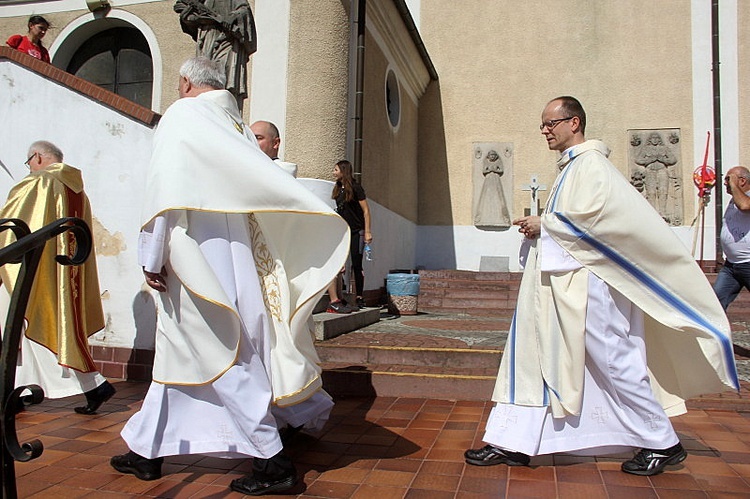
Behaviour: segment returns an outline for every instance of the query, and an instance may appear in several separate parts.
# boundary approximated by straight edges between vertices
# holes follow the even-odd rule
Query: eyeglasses
[[[571,119],[575,117],[573,116],[569,116],[569,117],[557,119],[549,120],[540,124],[539,128],[541,132],[542,131],[546,128],[550,131],[551,131],[560,123]]]
[[[37,157],[38,152],[34,152],[24,163],[25,166],[30,167],[30,164],[29,164],[36,155]]]

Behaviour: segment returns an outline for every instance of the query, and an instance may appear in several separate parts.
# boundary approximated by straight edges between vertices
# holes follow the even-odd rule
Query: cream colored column
[[[279,155],[284,159],[287,105],[288,60],[290,28],[290,0],[256,0],[254,13],[258,38],[257,51],[251,58],[252,63],[250,105],[250,123],[259,120],[272,121],[279,129],[282,139]]]

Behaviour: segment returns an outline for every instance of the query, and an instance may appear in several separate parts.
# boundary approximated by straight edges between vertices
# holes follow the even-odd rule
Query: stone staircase
[[[324,370],[323,378],[326,391],[337,397],[376,396],[409,397],[458,400],[488,400],[491,396],[502,352],[498,349],[474,349],[463,346],[463,348],[384,345],[363,343],[347,345],[317,345]]]
[[[418,302],[420,317],[455,317],[454,326],[445,326],[449,334],[434,337],[427,327],[420,329],[419,324],[438,321],[413,322],[412,329],[405,328],[406,334],[393,334],[385,319],[364,329],[331,341],[318,341],[317,347],[324,372],[324,385],[331,394],[338,397],[367,396],[392,396],[463,400],[486,400],[490,399],[507,332],[515,305],[521,277],[521,273],[481,272],[449,270],[421,270],[420,275],[420,292]],[[744,290],[729,308],[730,322],[750,322],[750,293]],[[491,346],[472,345],[464,341],[471,331],[486,327],[503,340]],[[715,280],[715,274],[706,274],[710,281]]]
[[[482,272],[451,270],[423,270],[419,272],[420,278],[420,292],[418,306],[419,312],[438,313],[460,313],[480,316],[503,317],[510,317],[514,310],[518,291],[522,274],[505,272]]]

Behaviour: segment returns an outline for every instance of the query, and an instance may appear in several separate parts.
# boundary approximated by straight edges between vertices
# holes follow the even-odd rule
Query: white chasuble
[[[596,349],[590,342],[611,326],[606,319],[596,323],[592,287],[601,287],[614,296],[623,317],[630,317],[623,303],[644,316],[612,334],[627,335],[636,345],[642,339],[648,381],[658,401],[670,416],[684,411],[684,398],[738,388],[729,324],[704,275],[682,243],[647,202],[606,158],[608,150],[600,141],[588,141],[566,150],[559,162],[561,169],[542,218],[542,238],[524,247],[529,249],[517,305],[493,397],[498,410],[537,410],[542,418],[523,420],[530,424],[548,417],[562,425],[574,418],[585,420],[591,398],[610,397],[621,411],[634,411],[638,418],[663,421],[665,417],[648,407],[640,409],[622,393],[637,393],[643,380],[624,363],[616,364],[626,373],[627,387],[605,382],[602,386],[590,382],[591,370],[606,363],[609,355],[623,359],[629,347],[618,353],[610,347]],[[496,443],[529,454],[577,447],[553,444],[520,448]],[[636,440],[597,444],[594,438],[586,447],[614,445],[648,445],[642,432]],[[524,437],[539,444],[542,425]],[[488,442],[497,443],[490,423],[500,421],[495,414],[488,425]],[[669,428],[661,442],[671,440]],[[546,434],[557,427],[551,421]],[[607,309],[607,300],[597,305]]]

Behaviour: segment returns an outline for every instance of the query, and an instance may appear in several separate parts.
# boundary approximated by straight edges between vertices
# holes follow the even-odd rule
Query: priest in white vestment
[[[164,455],[201,454],[223,457],[253,457],[253,474],[233,481],[231,489],[251,496],[291,489],[298,479],[293,465],[284,452],[271,406],[294,406],[314,397],[323,389],[310,321],[310,311],[347,256],[348,231],[344,220],[265,156],[241,117],[234,98],[224,87],[223,71],[215,62],[200,57],[188,60],[180,69],[180,97],[163,115],[155,135],[147,183],[139,255],[148,285],[161,292],[152,383],[140,411],[130,419],[121,432],[131,452],[111,459],[114,469],[148,480],[159,478]]]
[[[544,109],[540,129],[551,150],[560,151],[559,173],[542,216],[521,217],[513,222],[526,237],[522,249],[525,266],[516,308],[492,398],[496,403],[486,424],[485,447],[465,451],[466,462],[475,465],[528,465],[531,456],[554,453],[607,454],[635,448],[640,450],[621,466],[623,472],[652,476],[687,457],[668,418],[685,412],[684,400],[701,394],[739,388],[729,323],[700,267],[661,217],[608,160],[609,149],[600,141],[584,139],[586,116],[580,102],[569,96],[552,100]]]

